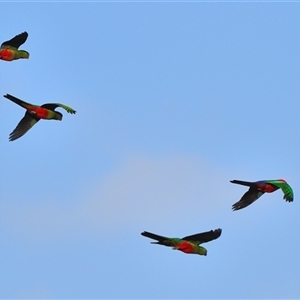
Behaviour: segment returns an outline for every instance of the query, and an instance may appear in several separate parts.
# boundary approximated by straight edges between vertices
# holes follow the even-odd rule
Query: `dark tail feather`
[[[238,184],[250,187],[253,186],[255,186],[255,183],[251,182],[236,180],[232,180],[229,182],[236,184]]]
[[[145,231],[140,234],[144,236],[158,241],[159,242],[151,242],[157,244],[162,244],[163,242],[164,241],[168,239],[168,238],[158,235]]]
[[[24,101],[9,94],[5,94],[7,95],[4,95],[4,97],[19,105],[24,108],[27,108],[23,105],[32,105]]]

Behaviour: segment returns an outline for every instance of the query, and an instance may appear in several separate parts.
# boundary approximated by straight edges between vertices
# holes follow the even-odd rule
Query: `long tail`
[[[160,244],[164,245],[164,241],[168,240],[168,238],[163,236],[158,235],[145,231],[140,234],[144,236],[158,241],[159,242],[150,242],[156,244]]]
[[[230,183],[238,184],[250,187],[253,186],[255,186],[255,183],[254,182],[250,182],[237,180],[233,180],[229,182],[232,182]]]
[[[27,109],[33,106],[33,105],[24,101],[9,94],[7,94],[3,96],[8,99],[22,107],[26,109]]]

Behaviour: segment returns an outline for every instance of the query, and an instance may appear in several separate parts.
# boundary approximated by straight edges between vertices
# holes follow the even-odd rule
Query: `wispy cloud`
[[[52,205],[44,206],[17,207],[16,204],[5,203],[2,208],[2,227],[7,232],[12,231],[19,232],[28,231],[43,235],[47,233],[75,235],[82,231],[108,231],[138,224],[162,224],[173,219],[180,222],[184,219],[194,217],[203,219],[214,212],[222,209],[229,204],[225,197],[229,178],[225,177],[225,172],[195,157],[177,155],[170,157],[161,158],[147,157],[133,157],[125,162],[101,180],[96,180],[92,186],[77,188],[82,197],[74,206],[69,207],[61,206],[56,202]]]

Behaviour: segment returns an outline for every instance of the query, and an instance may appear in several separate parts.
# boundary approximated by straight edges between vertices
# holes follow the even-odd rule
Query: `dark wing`
[[[10,135],[9,137],[9,141],[13,141],[21,137],[22,136],[37,123],[40,119],[33,115],[27,111],[26,111],[25,115],[18,124],[17,126]]]
[[[76,111],[70,107],[69,106],[58,103],[46,103],[48,104],[43,104],[41,107],[54,111],[56,109],[54,108],[60,107],[64,109],[69,113],[74,114],[76,113]]]
[[[167,237],[162,236],[158,235],[145,231],[140,234],[142,235],[149,238],[150,238],[158,241],[156,242],[151,242],[151,243],[163,245],[168,246],[173,246],[173,244],[169,238]]]
[[[6,41],[2,43],[1,48],[6,48],[10,47],[17,48],[17,49],[27,40],[28,34],[27,32],[24,32],[20,34],[15,36],[15,37],[10,40]]]
[[[181,238],[184,240],[190,241],[199,244],[205,243],[216,239],[219,238],[222,232],[222,229],[219,228],[219,229],[209,231],[192,235]]]
[[[237,210],[242,209],[250,205],[251,204],[264,194],[265,193],[255,188],[250,187],[249,189],[242,197],[239,201],[232,205],[232,210]]]

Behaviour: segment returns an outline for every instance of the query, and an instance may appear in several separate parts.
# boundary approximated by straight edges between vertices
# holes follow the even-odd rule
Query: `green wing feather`
[[[294,197],[293,191],[291,187],[288,183],[278,180],[271,180],[266,182],[276,186],[281,189],[284,194],[283,200],[284,199],[289,202],[292,202]]]
[[[55,110],[55,108],[60,107],[66,110],[69,113],[74,114],[77,112],[74,109],[66,105],[58,103],[48,103],[41,106],[41,107],[52,110]]]

